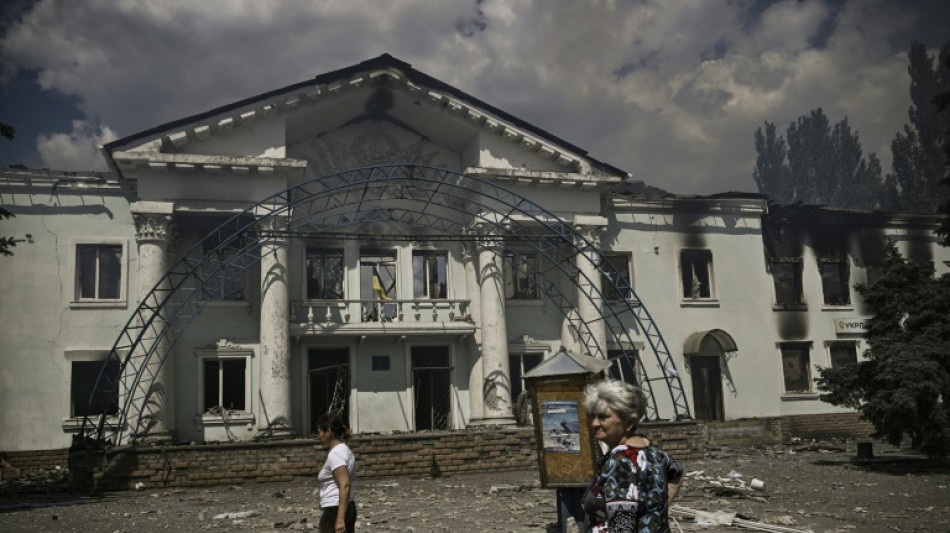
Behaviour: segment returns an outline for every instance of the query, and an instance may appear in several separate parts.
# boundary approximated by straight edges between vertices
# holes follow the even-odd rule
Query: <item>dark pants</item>
[[[333,533],[335,530],[335,525],[339,508],[337,506],[323,508],[319,524],[319,531],[322,533]],[[347,506],[345,519],[346,533],[353,533],[355,530],[355,524],[357,516],[355,501],[350,501]]]

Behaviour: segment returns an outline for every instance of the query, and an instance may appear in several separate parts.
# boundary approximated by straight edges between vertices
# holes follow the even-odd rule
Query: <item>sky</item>
[[[934,52],[950,40],[950,0],[439,0],[204,0],[191,2],[167,0],[5,0],[0,3],[0,120],[17,128],[14,141],[0,140],[0,167],[15,164],[58,170],[105,170],[98,146],[158,125],[273,90],[388,53],[422,71],[588,151],[591,156],[619,168],[650,185],[683,195],[754,190],[754,131],[767,121],[776,123],[781,133],[798,117],[820,106],[833,123],[846,118],[860,137],[865,155],[875,152],[890,171],[890,142],[907,121],[910,104],[906,54],[915,39]]]

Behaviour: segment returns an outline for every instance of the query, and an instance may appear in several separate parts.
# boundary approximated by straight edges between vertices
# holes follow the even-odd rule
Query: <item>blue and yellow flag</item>
[[[388,300],[389,298],[387,295],[382,283],[381,278],[376,266],[374,264],[372,271],[372,284],[373,288],[379,300]]]

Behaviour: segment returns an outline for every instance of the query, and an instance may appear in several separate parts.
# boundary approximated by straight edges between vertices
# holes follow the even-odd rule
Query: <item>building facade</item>
[[[933,218],[770,206],[764,197],[742,193],[687,198],[659,193],[579,148],[387,56],[120,139],[102,148],[111,172],[92,175],[5,169],[0,180],[0,203],[16,216],[3,222],[3,233],[20,239],[13,257],[0,259],[2,291],[0,450],[62,449],[87,417],[121,425],[124,438],[204,442],[313,434],[312,420],[328,410],[343,412],[357,433],[418,431],[516,423],[524,373],[562,348],[614,361],[611,373],[652,388],[654,418],[692,417],[709,421],[841,412],[817,399],[816,367],[856,362],[864,351],[863,322],[869,315],[852,285],[874,279],[888,238],[915,260],[931,261],[942,274],[947,253],[935,243]],[[100,374],[116,387],[94,390]],[[137,349],[150,352],[130,373]]]

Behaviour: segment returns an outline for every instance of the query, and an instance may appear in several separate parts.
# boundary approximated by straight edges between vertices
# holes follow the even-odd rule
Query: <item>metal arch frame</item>
[[[548,267],[539,273],[547,283],[538,287],[569,320],[576,323],[581,346],[594,347],[606,357],[606,348],[598,345],[589,328],[593,322],[603,321],[608,338],[612,337],[630,363],[642,370],[647,379],[642,384],[648,397],[647,418],[659,419],[652,382],[665,381],[676,419],[690,418],[689,406],[674,361],[654,319],[628,282],[591,242],[568,223],[524,197],[487,180],[447,170],[408,164],[363,167],[314,178],[275,194],[228,219],[199,242],[175,264],[145,296],[119,334],[108,356],[121,359],[118,378],[113,379],[102,366],[91,400],[102,405],[101,415],[94,429],[85,419],[82,434],[105,442],[109,430],[113,443],[120,444],[132,407],[139,407],[131,436],[145,436],[137,431],[146,419],[153,394],[152,383],[163,362],[196,315],[211,299],[202,292],[208,283],[223,278],[227,269],[244,271],[262,259],[258,247],[266,240],[275,250],[301,238],[335,234],[331,230],[356,227],[372,222],[406,222],[445,232],[470,229],[472,220],[494,231],[494,235],[471,236],[467,239],[489,239],[505,250],[509,241],[532,247],[548,260]],[[630,295],[621,304],[601,305],[601,317],[588,323],[568,315],[575,307],[550,276],[560,273],[578,287],[581,278],[592,281],[572,260],[578,253],[591,256],[597,276],[604,276],[616,293]],[[654,353],[660,377],[649,377],[641,357],[632,359],[627,347],[635,345],[623,321],[632,316]],[[218,243],[211,253],[193,257],[210,240]],[[603,301],[603,288],[585,296],[592,302]],[[117,408],[118,422],[107,424],[107,411]],[[217,252],[227,248],[234,252],[221,263]],[[457,220],[437,211],[465,215],[464,221]],[[123,391],[121,406],[115,404],[115,397]],[[116,394],[103,395],[96,391],[109,391]],[[418,209],[401,208],[420,204]]]

